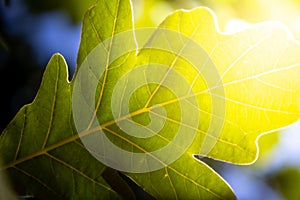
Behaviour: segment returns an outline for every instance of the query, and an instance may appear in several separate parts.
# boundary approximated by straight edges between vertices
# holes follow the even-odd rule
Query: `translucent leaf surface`
[[[201,155],[233,163],[244,164],[253,162],[257,156],[257,148],[256,141],[260,134],[276,130],[295,122],[299,117],[299,80],[300,68],[298,55],[300,46],[292,40],[286,29],[275,23],[258,24],[244,31],[230,35],[219,32],[212,12],[203,7],[189,11],[178,11],[167,17],[157,29],[144,29],[134,30],[131,4],[129,0],[100,0],[96,6],[88,10],[84,18],[76,72],[72,82],[68,83],[65,63],[59,54],[54,56],[47,67],[41,87],[35,101],[21,110],[0,137],[0,150],[3,161],[1,169],[7,169],[18,189],[19,194],[29,194],[43,198],[119,198],[102,177],[106,165],[125,174],[157,199],[235,199],[233,192],[224,180],[201,160]]]
[[[227,35],[217,30],[214,15],[208,10],[199,8],[189,12],[179,11],[171,15],[165,20],[161,26],[172,29],[192,38],[202,46],[215,64],[220,74],[225,92],[225,96],[216,96],[226,100],[226,116],[223,129],[214,148],[208,155],[213,158],[240,164],[251,163],[256,159],[257,155],[256,139],[261,133],[268,132],[279,129],[296,121],[299,117],[299,98],[300,90],[299,86],[300,60],[298,54],[300,50],[299,44],[295,42],[289,32],[281,25],[274,22],[270,22],[258,24],[250,28],[232,35]],[[219,86],[208,91],[214,96],[214,92]]]

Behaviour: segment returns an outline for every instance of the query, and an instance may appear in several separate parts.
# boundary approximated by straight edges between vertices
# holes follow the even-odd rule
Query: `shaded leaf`
[[[0,142],[1,161],[2,169],[7,169],[15,187],[19,195],[23,196],[30,195],[43,199],[68,199],[93,198],[97,196],[104,198],[119,197],[103,179],[101,175],[105,167],[91,156],[80,142],[76,141],[77,135],[73,130],[72,125],[70,99],[70,85],[67,80],[67,67],[63,58],[59,55],[54,55],[47,66],[39,91],[33,103],[22,108],[1,135]]]
[[[277,190],[282,194],[285,199],[290,200],[295,200],[300,198],[300,193],[298,187],[300,183],[300,172],[298,168],[289,168],[285,167],[283,169],[269,177],[269,178],[268,182]]]
[[[102,176],[111,187],[121,196],[125,199],[132,199],[132,200],[136,199],[135,196],[135,195],[131,189],[119,174],[116,170],[112,169],[107,167],[104,171],[102,175]]]

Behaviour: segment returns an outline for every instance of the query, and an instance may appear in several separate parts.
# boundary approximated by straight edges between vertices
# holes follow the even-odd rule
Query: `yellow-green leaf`
[[[280,129],[296,121],[299,117],[299,73],[300,68],[298,54],[300,46],[292,40],[286,29],[275,23],[265,23],[256,25],[244,31],[230,35],[219,32],[214,15],[210,10],[203,8],[186,11],[180,10],[168,16],[157,29],[134,29],[131,4],[129,0],[99,0],[98,4],[86,12],[84,19],[76,73],[71,83],[68,83],[65,63],[61,57],[57,55],[52,58],[46,70],[41,88],[34,102],[21,110],[0,137],[0,150],[3,161],[1,168],[7,170],[17,188],[20,195],[28,194],[42,198],[89,198],[102,199],[119,197],[103,179],[102,174],[107,166],[125,174],[157,199],[235,199],[234,193],[225,181],[201,160],[201,156],[241,164],[253,163],[257,156],[257,139],[260,134]]]
[[[211,11],[203,8],[199,8],[189,12],[183,11],[176,12],[168,17],[161,25],[162,27],[175,30],[196,41],[203,47],[217,68],[221,78],[220,82],[225,92],[225,97],[214,93],[217,88],[211,88],[206,92],[215,97],[226,100],[226,114],[223,129],[216,140],[216,144],[208,156],[215,159],[242,164],[253,163],[257,157],[258,152],[256,139],[260,134],[280,129],[298,120],[300,113],[299,107],[300,83],[299,75],[300,73],[300,59],[298,55],[300,51],[300,47],[298,43],[293,40],[291,34],[283,25],[273,22],[268,22],[255,25],[243,31],[233,34],[226,34],[219,31],[216,22],[216,18]],[[199,129],[204,131],[208,128],[204,126]]]

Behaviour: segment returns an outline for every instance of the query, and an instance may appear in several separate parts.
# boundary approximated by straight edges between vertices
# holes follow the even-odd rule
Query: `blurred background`
[[[81,21],[84,13],[96,0],[71,0],[67,1],[51,0],[0,0],[0,88],[1,92],[0,105],[0,133],[22,106],[32,101],[38,89],[44,68],[53,54],[59,52],[64,56],[68,64],[71,78],[75,70],[77,53],[80,39]],[[255,164],[248,166],[239,166],[208,160],[206,161],[227,180],[234,190],[238,198],[242,200],[259,200],[300,199],[300,124],[297,123],[283,131],[269,134],[261,137],[259,143],[261,150],[259,159]],[[277,20],[288,26],[296,39],[300,40],[300,0],[189,0],[133,0],[136,27],[156,26],[171,12],[177,9],[191,9],[201,5],[211,8],[217,15],[221,31],[235,32],[244,28],[249,24],[269,20]]]

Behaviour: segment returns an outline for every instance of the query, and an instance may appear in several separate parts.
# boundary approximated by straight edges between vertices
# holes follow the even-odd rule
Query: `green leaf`
[[[129,1],[100,1],[97,6],[88,11],[84,19],[81,43],[79,50],[77,72],[73,81],[74,85],[73,90],[84,93],[73,96],[73,105],[81,105],[87,103],[89,94],[93,100],[93,95],[86,92],[98,84],[98,74],[97,69],[93,68],[93,60],[86,55],[95,53],[98,57],[100,63],[112,62],[112,65],[107,65],[97,90],[96,96],[96,111],[98,116],[97,120],[103,123],[101,126],[105,131],[110,139],[124,148],[133,149],[133,151],[152,152],[149,150],[158,148],[166,142],[159,137],[172,138],[173,134],[169,131],[178,127],[177,122],[169,122],[166,126],[169,130],[165,129],[161,136],[150,138],[146,141],[135,140],[131,137],[133,145],[123,139],[124,133],[114,123],[114,118],[112,114],[111,102],[112,90],[116,85],[117,81],[128,72],[140,65],[151,62],[152,57],[155,57],[155,63],[173,62],[174,58],[172,55],[166,55],[164,52],[144,49],[140,51],[139,56],[135,56],[135,40],[132,31],[132,19]],[[190,152],[184,154],[182,157],[170,166],[166,166],[159,170],[152,172],[137,174],[126,174],[130,177],[139,185],[156,198],[160,199],[171,198],[194,198],[235,199],[231,189],[213,170],[202,162],[196,161]],[[140,110],[143,103],[149,99],[146,98],[152,95],[148,93],[149,88],[145,87],[137,92],[130,105],[132,112]],[[89,117],[84,114],[87,107],[80,108],[77,120],[75,115],[75,121],[88,125],[83,128],[79,135],[85,135],[85,132],[93,131],[96,126],[87,127],[92,123]],[[172,94],[165,90],[157,93],[156,97],[149,103],[153,105],[169,98],[175,98]],[[113,62],[111,60],[114,54],[125,47],[132,50],[127,54]],[[148,115],[142,112],[135,118],[136,122],[145,123]],[[105,55],[94,49],[100,44],[103,47]],[[143,30],[140,35],[136,31],[137,37],[142,37],[142,44],[146,41]],[[179,118],[180,113],[171,113],[173,119]],[[157,74],[152,74],[149,71],[148,76],[157,77]],[[169,108],[171,110],[179,105],[176,103]],[[88,81],[88,88],[85,87],[85,77]],[[104,20],[107,23],[97,23]],[[92,142],[98,139],[93,137]],[[158,38],[157,45],[161,41]],[[90,151],[97,151],[94,148]],[[127,40],[123,44],[123,39]],[[90,104],[89,108],[95,104]]]
[[[203,7],[189,11],[178,11],[172,14],[155,30],[151,29],[133,30],[132,13],[130,0],[100,0],[97,5],[85,14],[77,64],[77,70],[72,82],[68,83],[65,63],[59,55],[54,56],[47,67],[39,93],[33,103],[23,108],[5,130],[0,138],[0,150],[3,161],[1,169],[6,169],[13,180],[19,194],[28,194],[43,198],[117,198],[118,196],[101,176],[107,168],[104,164],[121,171],[157,199],[235,199],[233,192],[224,180],[199,158],[205,156],[234,163],[246,164],[255,161],[257,153],[256,140],[260,134],[276,130],[295,122],[299,117],[299,63],[297,55],[299,48],[284,28],[272,23],[257,25],[245,31],[230,35],[218,32],[213,13]],[[119,155],[116,147],[123,150]]]
[[[273,171],[273,174],[268,177],[268,181],[273,187],[275,189],[281,193],[284,198],[288,200],[292,200],[299,199],[300,197],[300,193],[298,187],[300,183],[300,173],[299,168],[287,167],[285,167],[279,171],[275,173]]]
[[[217,68],[220,75],[225,92],[225,96],[220,96],[214,92],[220,87],[211,88],[210,93],[217,98],[226,100],[226,116],[224,125],[216,144],[208,156],[215,159],[241,164],[248,164],[254,162],[257,158],[258,153],[257,144],[257,139],[259,135],[281,129],[286,126],[297,121],[300,115],[299,104],[300,87],[299,87],[300,81],[298,77],[300,73],[300,60],[298,54],[300,51],[299,43],[295,42],[289,31],[283,25],[273,22],[269,22],[257,24],[243,31],[231,35],[220,32],[216,25],[216,19],[210,10],[199,8],[189,12],[179,11],[171,15],[162,23],[161,27],[175,30],[191,38],[201,45],[209,55]],[[204,126],[199,130],[205,130],[208,128]]]
[[[258,141],[259,151],[259,157],[255,165],[257,168],[262,167],[266,165],[273,160],[271,154],[276,146],[276,145],[280,139],[280,136],[281,132],[274,132],[272,133],[271,133],[264,135],[261,136]]]
[[[103,179],[101,174],[106,168],[87,152],[82,144],[78,140],[78,135],[73,130],[71,112],[71,106],[70,85],[67,79],[67,67],[63,58],[57,54],[52,57],[45,71],[39,91],[33,103],[22,108],[4,131],[0,137],[1,169],[7,169],[15,187],[19,195],[31,195],[38,198],[45,199],[69,199],[92,198],[96,196],[103,198],[116,198],[118,196]]]
[[[132,20],[131,7],[129,1],[119,0],[105,1],[107,0],[99,0],[97,5],[88,10],[85,15],[83,21],[83,25],[80,46],[77,60],[78,66],[77,71],[80,66],[89,53],[99,44],[110,38],[116,34],[120,33],[125,31],[132,30]]]

